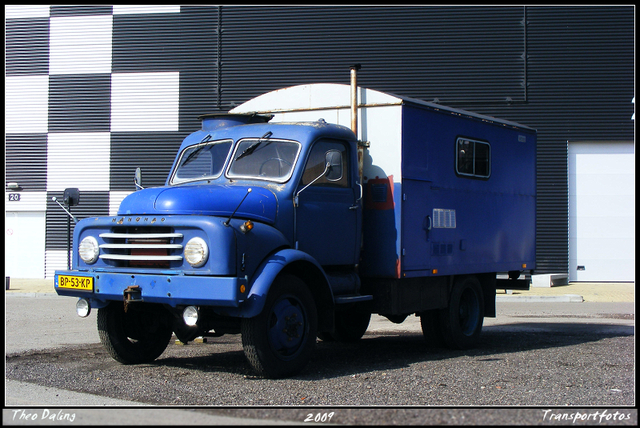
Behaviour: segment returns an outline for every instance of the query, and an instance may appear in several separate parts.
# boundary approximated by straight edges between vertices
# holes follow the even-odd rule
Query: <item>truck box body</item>
[[[536,130],[515,123],[422,101],[359,88],[358,139],[367,143],[364,161],[364,195],[362,259],[359,272],[362,277],[401,278],[531,270],[535,268]],[[235,108],[232,113],[267,113],[275,115],[271,122],[323,120],[347,126],[350,120],[348,85],[314,84],[290,87],[259,96]]]

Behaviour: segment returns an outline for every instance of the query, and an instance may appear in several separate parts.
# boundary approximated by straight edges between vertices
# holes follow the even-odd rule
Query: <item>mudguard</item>
[[[237,310],[237,314],[230,311],[226,311],[228,315],[250,318],[258,315],[263,310],[267,295],[274,280],[284,269],[295,264],[308,265],[310,264],[317,268],[318,274],[313,274],[315,289],[310,290],[316,297],[321,296],[325,302],[328,300],[333,304],[333,296],[329,285],[329,281],[324,271],[316,260],[305,252],[293,249],[284,249],[270,255],[264,260],[255,272],[250,282],[250,290],[246,299]],[[306,273],[309,274],[309,269],[305,269]]]

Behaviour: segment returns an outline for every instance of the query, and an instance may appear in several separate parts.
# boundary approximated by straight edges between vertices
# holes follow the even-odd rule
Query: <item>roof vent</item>
[[[202,120],[202,130],[211,131],[223,128],[246,124],[257,123],[266,123],[272,119],[273,115],[243,114],[221,113],[211,113],[199,116],[199,119]]]

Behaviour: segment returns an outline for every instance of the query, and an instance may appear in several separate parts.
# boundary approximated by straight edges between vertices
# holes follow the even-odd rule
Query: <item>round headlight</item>
[[[92,236],[88,236],[83,239],[80,244],[78,248],[78,252],[80,257],[85,263],[90,264],[94,263],[97,261],[99,254],[99,246],[97,240]]]
[[[208,257],[208,247],[206,243],[203,239],[198,237],[194,237],[187,243],[184,249],[184,254],[185,258],[190,265],[194,267],[199,267],[203,266],[206,262]]]

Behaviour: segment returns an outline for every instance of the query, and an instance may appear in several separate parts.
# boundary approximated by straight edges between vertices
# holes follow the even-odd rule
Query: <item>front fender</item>
[[[278,275],[285,270],[301,277],[310,288],[317,304],[323,303],[333,305],[333,298],[327,277],[320,265],[315,259],[306,253],[295,249],[284,249],[268,256],[260,265],[249,282],[250,290],[246,299],[241,305],[236,316],[250,318],[259,315],[263,309],[267,295],[273,282]]]

